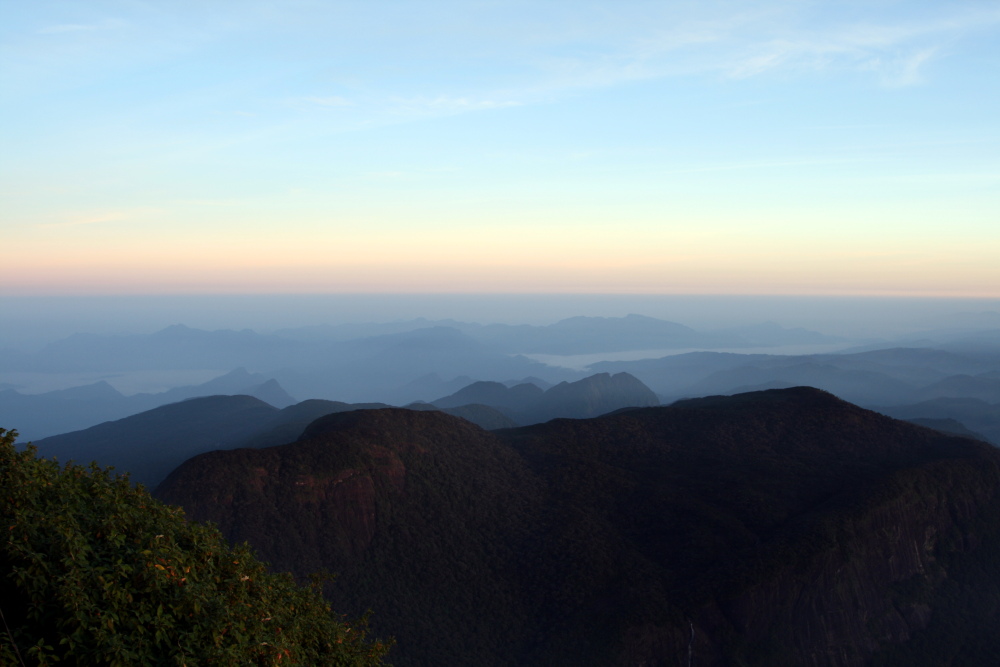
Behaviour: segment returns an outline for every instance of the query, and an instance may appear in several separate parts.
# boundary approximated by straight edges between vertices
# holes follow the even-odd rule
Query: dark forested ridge
[[[390,661],[398,665],[733,665],[997,664],[1000,659],[1000,527],[1000,452],[983,443],[890,419],[813,389],[797,388],[685,401],[673,406],[636,409],[586,420],[560,419],[534,426],[490,432],[442,413],[387,409],[330,414],[312,423],[294,445],[207,453],[185,463],[166,479],[156,493],[196,518],[214,521],[231,540],[248,540],[273,566],[303,575],[322,566],[340,574],[326,593],[348,614],[374,609],[374,630],[399,640]]]

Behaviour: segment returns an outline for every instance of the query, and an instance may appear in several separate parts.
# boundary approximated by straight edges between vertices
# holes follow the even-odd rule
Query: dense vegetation
[[[330,415],[314,422],[294,445],[216,452],[192,458],[166,479],[156,493],[197,516],[217,522],[229,537],[248,540],[274,563],[301,573],[323,566],[342,575],[326,589],[341,609],[357,615],[370,604],[380,611],[372,626],[399,639],[393,662],[411,667],[475,664],[479,666],[734,665],[814,664],[843,667],[872,664],[1000,665],[1000,635],[984,630],[1000,622],[994,591],[1000,590],[1000,551],[991,535],[1000,535],[1000,452],[983,443],[946,435],[865,411],[817,390],[803,388],[687,401],[672,407],[637,409],[595,419],[568,420],[490,433],[438,412],[371,410]]]
[[[344,667],[380,665],[389,645],[366,639],[366,618],[349,624],[332,612],[316,587],[299,587],[288,574],[271,574],[246,545],[230,547],[214,528],[187,522],[181,509],[164,505],[140,488],[98,466],[59,465],[56,461],[38,458],[31,444],[21,452],[14,446],[16,432],[0,429],[0,600],[4,628],[0,628],[0,665],[46,665],[57,663],[80,665],[326,665]]]

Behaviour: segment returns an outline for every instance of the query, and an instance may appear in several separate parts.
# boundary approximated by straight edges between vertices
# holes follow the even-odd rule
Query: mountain
[[[745,346],[752,347],[771,347],[795,345],[809,345],[842,343],[846,345],[854,341],[843,337],[831,336],[799,327],[791,328],[783,327],[773,322],[765,322],[759,324],[728,328],[715,333],[728,335],[742,340]]]
[[[153,488],[174,468],[187,458],[215,449],[259,448],[285,444],[296,440],[311,423],[323,416],[343,412],[388,408],[384,403],[355,403],[310,399],[279,410],[255,397],[222,395],[189,399],[88,428],[34,441],[42,456],[88,463],[92,461],[129,473],[132,481]],[[442,410],[488,429],[510,428],[518,425],[495,409],[482,405],[464,405]],[[416,410],[440,410],[430,404],[416,404],[407,407]]]
[[[535,384],[523,383],[511,387],[499,382],[481,381],[470,384],[451,395],[434,400],[432,404],[440,408],[455,407],[468,404],[482,404],[517,412],[521,411],[541,400],[545,392]]]
[[[232,440],[232,448],[241,447],[257,448],[284,444],[296,440],[310,423],[323,416],[334,413],[362,409],[375,409],[391,407],[381,403],[354,404],[318,399],[309,399],[282,409],[252,431]]]
[[[960,423],[974,432],[981,434],[994,444],[1000,447],[1000,403],[988,403],[982,400],[973,398],[940,398],[912,404],[878,407],[878,411],[896,418],[909,420],[926,419],[949,419]]]
[[[914,400],[932,400],[938,398],[974,398],[993,403],[1000,402],[1000,378],[994,377],[987,373],[973,376],[963,374],[948,377],[923,388],[914,393]]]
[[[809,385],[829,391],[843,398],[868,406],[900,404],[921,400],[921,391],[956,375],[975,375],[981,385],[988,384],[988,373],[1000,369],[1000,361],[986,354],[960,353],[934,349],[912,348],[891,348],[851,353],[796,355],[776,355],[699,352],[635,361],[602,362],[590,365],[591,370],[606,372],[629,372],[667,400],[712,394],[729,394],[758,389]],[[980,392],[990,390],[968,383],[957,382],[947,388],[950,396],[980,396]]]
[[[200,385],[195,385],[176,387],[160,393],[140,393],[129,397],[130,408],[136,412],[179,401],[201,396],[224,395],[247,395],[255,397],[281,409],[297,402],[274,379],[258,373],[249,373],[245,367],[240,367]]]
[[[935,429],[942,432],[977,439],[988,443],[989,439],[985,436],[971,430],[956,420],[948,418],[913,418],[905,421],[915,424]]]
[[[437,410],[450,415],[464,419],[486,430],[493,430],[518,427],[517,423],[495,408],[480,404],[468,404],[447,408],[439,408],[431,403],[418,403],[407,404],[406,409],[426,411],[427,410]]]
[[[631,314],[625,317],[573,317],[545,326],[493,324],[466,331],[478,340],[491,343],[509,352],[528,354],[580,354],[634,350],[703,347],[738,347],[746,345],[746,340],[727,333],[712,333],[700,332],[680,324],[641,315]]]
[[[682,401],[672,406],[631,409],[593,419],[564,419],[491,433],[440,412],[390,409],[329,414],[312,423],[295,443],[277,447],[210,452],[189,460],[168,476],[155,493],[200,520],[214,521],[231,540],[247,540],[276,567],[302,575],[322,567],[339,574],[326,591],[348,615],[372,607],[375,633],[395,635],[399,644],[390,659],[395,665],[748,665],[807,664],[817,666],[995,664],[1000,656],[1000,566],[1000,451],[986,444],[891,419],[810,387]]]
[[[153,488],[175,467],[192,456],[206,451],[228,447],[266,424],[279,410],[251,396],[211,396],[174,403],[115,421],[106,422],[83,430],[41,439],[34,442],[40,456],[87,463],[94,461],[103,466],[113,465],[121,472],[128,472],[132,481]]]
[[[339,343],[328,356],[319,358],[307,365],[277,369],[271,374],[294,395],[362,402],[378,401],[396,404],[403,404],[427,398],[419,379],[435,374],[440,377],[458,377],[503,378],[536,375],[553,378],[567,374],[521,356],[512,356],[493,345],[480,341],[461,331],[448,327],[433,327]]]
[[[495,408],[519,424],[532,424],[559,417],[572,418],[592,417],[626,407],[640,407],[658,405],[659,401],[654,393],[637,379],[626,373],[611,375],[603,372],[574,382],[562,382],[544,391],[534,384],[524,383],[509,387],[499,382],[477,382],[467,386],[452,395],[437,399],[431,403],[440,408],[452,408],[469,404],[482,404]]]
[[[876,403],[886,396],[908,397],[913,390],[912,385],[879,372],[862,370],[846,370],[833,364],[805,361],[779,366],[771,364],[762,366],[750,365],[717,372],[690,386],[688,390],[691,395],[700,396],[721,393],[741,393],[754,390],[800,386],[804,385],[818,387],[851,401],[864,404]]]
[[[23,438],[29,440],[79,429],[127,415],[129,411],[127,399],[104,380],[93,384],[38,394],[23,394],[13,389],[0,390],[0,424],[17,426]]]
[[[277,330],[272,335],[293,340],[313,342],[346,341],[436,327],[446,327],[458,330],[480,341],[512,353],[580,354],[634,350],[681,348],[762,347],[848,343],[853,341],[799,328],[786,328],[772,322],[708,332],[696,330],[681,324],[646,316],[631,314],[624,317],[573,317],[548,325],[479,324],[452,320],[429,320],[424,318],[386,323],[323,325]]]
[[[38,394],[22,394],[13,390],[0,390],[0,424],[18,424],[20,435],[28,441],[79,430],[104,422],[119,419],[146,411],[156,407],[197,397],[220,395],[243,395],[252,396],[277,407],[285,407],[296,402],[274,379],[239,368],[202,384],[178,387],[159,393],[143,393],[125,396],[104,381],[84,386]]]
[[[580,418],[592,417],[628,407],[643,407],[659,405],[659,400],[649,388],[629,373],[620,373],[613,375],[606,373],[599,373],[575,382],[561,382],[544,392],[542,400],[534,406],[528,406],[527,411],[528,417],[523,423],[528,424],[541,421],[546,421],[555,417]]]

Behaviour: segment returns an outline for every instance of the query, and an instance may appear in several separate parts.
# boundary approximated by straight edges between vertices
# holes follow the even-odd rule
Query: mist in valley
[[[0,357],[0,420],[36,440],[81,429],[196,396],[249,394],[279,409],[308,399],[401,406],[444,400],[475,383],[531,385],[541,391],[601,374],[627,374],[642,383],[663,405],[685,398],[805,385],[819,388],[863,406],[969,433],[1000,443],[1000,305],[996,300],[812,297],[581,295],[244,295],[240,296],[5,298]],[[467,401],[500,409],[515,424],[526,423],[525,408],[497,405],[495,397]],[[566,414],[539,412],[526,421]]]

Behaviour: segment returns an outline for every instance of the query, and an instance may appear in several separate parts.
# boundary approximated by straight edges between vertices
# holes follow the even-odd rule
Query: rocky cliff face
[[[251,541],[274,566],[303,574],[322,567],[340,573],[328,592],[346,612],[374,608],[373,626],[400,639],[393,664],[562,665],[759,665],[978,664],[1000,655],[1000,643],[989,630],[1000,619],[1000,452],[982,443],[882,417],[815,390],[801,388],[688,401],[674,406],[639,409],[595,419],[566,420],[492,433],[437,412],[378,410],[329,415],[314,423],[296,444],[260,450],[217,452],[192,459],[175,471],[158,490],[160,497],[184,506],[192,517],[214,521],[233,539]]]

